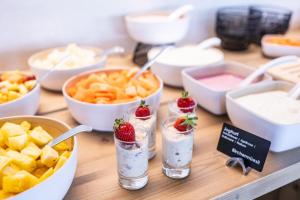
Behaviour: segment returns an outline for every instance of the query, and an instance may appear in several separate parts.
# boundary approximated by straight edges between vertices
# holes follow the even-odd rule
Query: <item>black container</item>
[[[224,7],[226,8],[222,8],[217,11],[216,28],[216,33],[218,37],[222,40],[221,44],[224,49],[233,50],[246,50],[248,47],[250,43],[249,36],[249,28],[250,30],[249,23],[249,8],[247,7]]]
[[[132,61],[140,67],[141,67],[148,62],[148,53],[152,48],[156,48],[161,47],[168,45],[172,46],[176,44],[173,43],[160,45],[154,45],[142,43],[138,42],[134,50]]]
[[[282,34],[286,33],[289,27],[290,20],[292,15],[292,11],[284,8],[271,6],[265,6],[260,5],[256,6],[250,6],[249,9],[249,17],[256,18],[259,16],[259,20],[257,21],[252,21],[252,25],[250,28],[250,34],[251,32],[250,38],[251,42],[253,42],[259,45],[261,44],[261,41],[262,37],[266,34]]]

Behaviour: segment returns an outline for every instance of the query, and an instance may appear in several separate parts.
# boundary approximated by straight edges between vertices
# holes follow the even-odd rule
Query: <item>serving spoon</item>
[[[149,66],[150,68],[152,64],[154,64],[161,54],[162,54],[167,51],[171,48],[172,48],[172,45],[167,45],[165,46],[159,50],[159,52],[152,58],[146,63],[144,65],[131,79],[132,80],[137,79],[141,74],[147,70],[148,70]]]
[[[174,20],[180,18],[180,17],[194,9],[194,6],[189,4],[187,5],[185,5],[180,7],[176,9],[172,12],[169,14],[168,19],[169,20]]]
[[[205,49],[215,46],[220,46],[221,44],[221,39],[217,37],[213,37],[211,38],[205,39],[205,40],[199,43],[196,47],[197,48],[201,49]]]
[[[291,89],[290,90],[287,95],[287,96],[293,99],[297,99],[300,94],[300,83],[298,83]]]
[[[93,130],[92,127],[84,125],[80,125],[76,127],[71,129],[66,132],[55,138],[47,144],[52,147],[56,145],[65,140],[66,140],[75,135],[82,132],[91,132]]]
[[[257,78],[262,75],[269,69],[276,66],[281,65],[286,63],[295,62],[299,61],[299,57],[295,56],[283,56],[278,58],[277,58],[263,65],[256,70],[245,78],[238,86],[241,87],[248,85],[252,82]]]

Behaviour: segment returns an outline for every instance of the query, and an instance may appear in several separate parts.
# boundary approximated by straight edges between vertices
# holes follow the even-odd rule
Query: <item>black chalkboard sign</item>
[[[226,123],[224,123],[221,131],[220,138],[218,143],[217,150],[231,157],[239,157],[243,159],[246,166],[257,170],[261,172],[263,169],[264,164],[271,144],[271,142],[267,140],[250,133]]]

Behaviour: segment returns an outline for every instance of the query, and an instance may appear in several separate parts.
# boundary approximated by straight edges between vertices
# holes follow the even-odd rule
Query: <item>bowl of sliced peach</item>
[[[33,115],[37,112],[39,104],[40,92],[40,87],[36,80],[35,76],[31,74],[26,72],[16,71],[0,71],[0,117],[5,117],[17,115]]]
[[[77,159],[77,144],[75,138],[71,138],[54,146],[53,148],[47,145],[52,139],[69,130],[69,126],[59,121],[50,118],[31,116],[20,116],[16,117],[2,118],[0,120],[0,195],[0,199],[4,199],[8,198],[12,200],[31,199],[56,200],[63,199],[71,184],[75,174]]]
[[[135,79],[133,77],[136,73],[138,69],[136,68],[119,68],[115,69],[103,69],[86,72],[70,78],[63,86],[63,93],[70,112],[77,122],[93,127],[95,130],[104,131],[112,131],[114,119],[122,117],[124,113],[126,113],[129,108],[139,104],[141,99],[143,99],[154,108],[158,108],[160,103],[160,99],[162,92],[163,84],[160,78],[149,71],[144,72],[142,75]]]

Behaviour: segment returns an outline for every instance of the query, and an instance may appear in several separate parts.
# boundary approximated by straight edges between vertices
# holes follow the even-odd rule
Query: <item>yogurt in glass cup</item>
[[[137,107],[133,107],[131,108],[127,111],[127,115],[126,117],[129,122],[135,127],[137,126],[138,127],[140,126],[145,128],[148,136],[148,158],[151,159],[156,155],[155,148],[156,150],[156,127],[157,115],[156,110],[155,110],[150,106],[148,106],[148,107],[150,111],[150,115],[146,117],[137,117],[135,114]]]
[[[173,116],[165,120],[162,125],[162,139],[163,161],[163,166],[162,170],[165,175],[171,178],[177,179],[181,179],[186,177],[190,174],[191,170],[191,166],[193,150],[193,145],[195,128],[192,127],[186,131],[182,132],[174,128],[174,124],[179,117]]]
[[[135,126],[135,141],[131,142],[128,142],[120,140],[114,136],[115,146],[116,146],[117,164],[118,173],[120,186],[126,189],[131,190],[135,190],[143,188],[147,184],[148,180],[148,140],[147,131],[143,127],[139,126]]]

